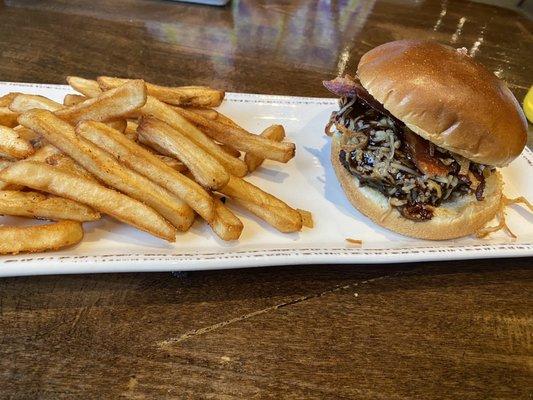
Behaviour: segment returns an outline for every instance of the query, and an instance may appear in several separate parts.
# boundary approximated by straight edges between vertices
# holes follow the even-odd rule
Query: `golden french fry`
[[[178,172],[167,165],[148,151],[131,141],[119,132],[97,122],[88,121],[80,123],[76,129],[76,133],[112,155],[123,162],[126,166],[143,175],[183,200],[203,218],[208,221],[213,220],[215,213],[214,203],[209,193],[196,183]]]
[[[14,98],[21,93],[17,92],[10,92],[0,97],[0,107],[9,107],[9,106]]]
[[[186,203],[165,189],[139,174],[123,166],[110,154],[84,139],[77,136],[73,128],[66,122],[58,118],[53,114],[44,110],[33,110],[21,115],[20,120],[21,124],[30,128],[42,135],[47,141],[68,155],[103,182],[112,187],[152,207],[175,226],[178,230],[187,231],[194,221],[194,212]]]
[[[0,254],[17,254],[21,252],[40,252],[58,249],[79,243],[83,237],[83,230],[80,222],[72,221],[59,221],[51,224],[25,227],[12,227],[6,226],[0,227]]]
[[[148,94],[168,104],[184,106],[207,107],[214,107],[219,106],[224,98],[225,92],[207,87],[198,86],[168,87],[147,83]],[[115,88],[131,80],[128,79],[118,78],[103,76],[99,76],[97,80],[101,88],[105,90]]]
[[[204,187],[210,189],[217,189],[226,185],[229,179],[229,175],[221,164],[213,157],[198,146],[186,136],[179,131],[171,127],[165,123],[153,117],[141,118],[138,129],[138,135],[141,142],[150,146],[155,145],[156,149],[161,148],[165,149],[167,153],[177,158],[184,163],[195,178],[196,181]]]
[[[306,210],[298,209],[297,210],[301,216],[303,226],[308,228],[312,228],[314,227],[313,216],[312,218],[312,213]]]
[[[100,214],[84,204],[68,199],[34,192],[8,191],[0,191],[0,214],[5,215],[18,216],[56,220],[71,220],[81,222],[99,220]]]
[[[21,159],[33,154],[34,149],[30,142],[24,139],[22,139],[16,131],[10,128],[4,126],[0,126],[0,156],[6,157],[10,158]]]
[[[94,97],[98,97],[102,92],[98,84],[95,80],[92,80],[74,76],[68,76],[66,79],[69,85],[75,90],[85,96],[90,98]]]
[[[124,134],[128,139],[133,141],[136,142],[137,140],[137,132],[138,124],[135,122],[128,120],[127,121],[127,125]]]
[[[121,118],[126,116],[131,112],[136,110],[144,105],[146,101],[146,88],[143,80],[134,80],[116,88],[103,93],[97,97],[89,99],[75,105],[58,110],[55,114],[62,119],[74,124],[84,120],[91,120],[103,122]]]
[[[169,154],[165,149],[160,148],[159,149],[157,145],[153,144],[153,148],[145,144],[138,140],[137,145],[138,145],[158,158],[166,164],[177,171],[181,173],[189,172],[187,166],[182,162],[176,158],[171,155],[166,155]],[[194,180],[194,176],[193,178],[192,175],[189,178]],[[134,138],[137,139],[137,136]]]
[[[40,148],[35,151],[36,152],[25,159],[28,161],[45,162],[48,157],[59,155],[63,155],[60,150],[53,146],[49,144],[46,144]]]
[[[6,181],[80,202],[89,206],[96,210],[109,215],[125,223],[169,241],[175,241],[176,231],[172,226],[154,210],[141,202],[133,199],[119,192],[105,187],[93,181],[53,167],[43,163],[22,160],[0,171],[0,180]]]
[[[199,147],[216,159],[230,174],[240,177],[247,175],[247,168],[245,163],[241,160],[231,156],[225,152],[205,134],[194,125],[175,111],[172,107],[162,102],[151,96],[148,96],[146,103],[140,111],[144,115],[153,116],[185,135]]]
[[[243,128],[230,118],[225,115],[221,114],[223,113],[218,113],[217,117],[215,120],[220,123],[226,125],[238,128],[243,129]]]
[[[118,120],[114,120],[106,122],[104,124],[122,133],[124,133],[126,131],[127,127],[127,120],[125,119],[116,119]]]
[[[97,179],[88,171],[80,165],[70,157],[64,154],[60,153],[61,154],[52,155],[46,158],[44,161],[47,164],[71,173],[78,176],[97,182]]]
[[[96,178],[80,165],[71,158],[52,145],[48,144],[38,149],[33,155],[31,155],[24,160],[29,161],[42,162],[54,167],[84,178],[97,182]]]
[[[228,209],[220,199],[214,199],[216,210],[215,217],[209,224],[214,232],[223,240],[228,241],[237,240],[240,236],[244,227],[242,222],[232,211]]]
[[[29,142],[37,141],[41,138],[40,137],[37,133],[33,132],[32,130],[21,125],[18,125],[12,129],[16,132],[19,137]]]
[[[179,114],[190,121],[200,126],[205,133],[213,139],[242,151],[256,155],[266,159],[270,159],[285,163],[295,156],[295,147],[294,143],[284,142],[278,142],[256,135],[252,134],[246,130],[207,119],[202,116],[177,106],[174,110]]]
[[[2,159],[0,159],[0,170],[1,170],[13,164],[14,161],[10,160]]]
[[[12,111],[7,107],[0,107],[0,125],[12,128],[13,127],[14,127],[18,124],[17,119],[20,113],[16,113]]]
[[[283,233],[300,231],[302,227],[302,217],[298,211],[290,207],[285,203],[271,194],[267,193],[250,183],[240,178],[231,176],[227,185],[224,188],[217,190],[221,193],[230,197],[232,201],[236,202],[256,215]]]
[[[229,155],[236,158],[239,158],[241,154],[239,151],[231,147],[224,144],[218,144],[221,149]]]
[[[264,130],[261,134],[261,136],[275,141],[280,142],[285,138],[285,131],[282,125],[272,125]],[[244,160],[248,168],[248,172],[253,172],[263,163],[264,159],[256,155],[250,153],[246,153]]]
[[[288,210],[275,207],[262,205],[249,201],[236,199],[231,201],[233,201],[254,214],[261,219],[262,219],[270,225],[283,233],[290,233],[300,231],[302,227],[301,217],[298,213],[298,218],[293,217],[287,213]]]
[[[180,161],[172,157],[167,156],[159,154],[154,154],[154,155],[167,165],[177,171],[182,173],[188,171],[188,170],[185,164],[184,164]],[[151,150],[146,150],[149,151]]]
[[[22,187],[18,185],[13,185],[7,182],[1,181],[0,182],[0,190],[18,190],[22,189]],[[0,159],[0,171],[8,167],[14,163],[14,161],[2,159]]]
[[[68,94],[64,96],[63,103],[64,106],[70,106],[75,105],[84,101],[88,99],[86,96],[74,94]]]
[[[211,108],[188,107],[187,107],[185,108],[188,110],[194,112],[203,116],[208,119],[212,120],[216,120],[219,114],[217,111]]]
[[[19,96],[14,97],[9,107],[10,110],[17,113],[22,113],[28,111],[32,109],[45,109],[51,111],[55,111],[60,109],[64,107],[64,106],[54,101],[43,96],[38,95],[22,94],[17,95]]]

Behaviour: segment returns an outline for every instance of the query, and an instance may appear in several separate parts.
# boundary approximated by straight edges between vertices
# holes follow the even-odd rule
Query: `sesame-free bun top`
[[[363,55],[358,66],[357,74],[362,86],[394,116],[405,123],[408,128],[436,145],[463,156],[477,163],[499,166],[506,165],[520,154],[527,142],[527,122],[518,102],[503,81],[499,80],[495,75],[462,51],[430,41],[414,40],[400,40],[381,45]]]

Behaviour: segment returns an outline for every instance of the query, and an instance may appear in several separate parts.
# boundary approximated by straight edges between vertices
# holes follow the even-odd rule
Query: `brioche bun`
[[[360,186],[358,179],[349,173],[339,160],[340,145],[338,135],[333,135],[331,145],[331,161],[338,179],[348,199],[354,207],[378,225],[404,235],[416,238],[432,240],[443,240],[456,238],[469,235],[476,232],[486,225],[498,212],[502,198],[502,182],[501,175],[496,171],[486,179],[486,184],[483,201],[477,201],[474,195],[466,195],[452,202],[445,202],[434,209],[434,215],[432,219],[419,222],[410,220],[402,216],[395,207],[391,211],[386,197],[378,191],[367,186]]]
[[[417,134],[439,146],[478,163],[499,166],[506,165],[521,153],[527,141],[527,122],[519,104],[505,84],[490,71],[467,55],[451,47],[430,41],[414,40],[402,40],[384,44],[373,49],[363,55],[358,66],[357,75],[363,87],[393,115],[404,123]]]

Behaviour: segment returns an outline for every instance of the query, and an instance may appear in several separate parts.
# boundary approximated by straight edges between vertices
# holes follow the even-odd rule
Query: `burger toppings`
[[[333,112],[325,133],[331,135],[333,130],[340,135],[341,150],[339,154],[340,161],[351,174],[357,177],[361,185],[367,185],[379,191],[387,197],[391,206],[396,207],[405,218],[417,221],[430,220],[433,216],[433,210],[443,202],[473,193],[479,201],[483,200],[485,179],[493,170],[488,166],[474,163],[458,155],[436,146],[414,133],[387,111],[355,80],[347,76],[323,83],[329,90],[341,96],[339,111]]]
[[[405,144],[408,151],[408,155],[419,170],[424,174],[432,177],[437,176],[446,177],[452,170],[451,164],[447,165],[437,157],[435,157],[435,146],[429,141],[425,140],[408,129],[404,129]]]

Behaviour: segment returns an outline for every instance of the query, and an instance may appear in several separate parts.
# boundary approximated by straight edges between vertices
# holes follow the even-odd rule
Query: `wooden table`
[[[532,399],[532,259],[517,259],[373,266],[305,266],[195,273],[177,278],[168,273],[33,277],[0,280],[0,399],[114,398],[311,399],[452,399]],[[90,77],[100,74],[138,76],[163,84],[208,84],[236,91],[326,97],[321,80],[355,69],[359,56],[377,44],[396,39],[428,37],[466,49],[504,79],[521,101],[532,79],[532,23],[515,12],[463,1],[300,1],[242,0],[222,9],[157,1],[50,1],[6,0],[0,8],[1,80],[61,83],[68,73]]]

